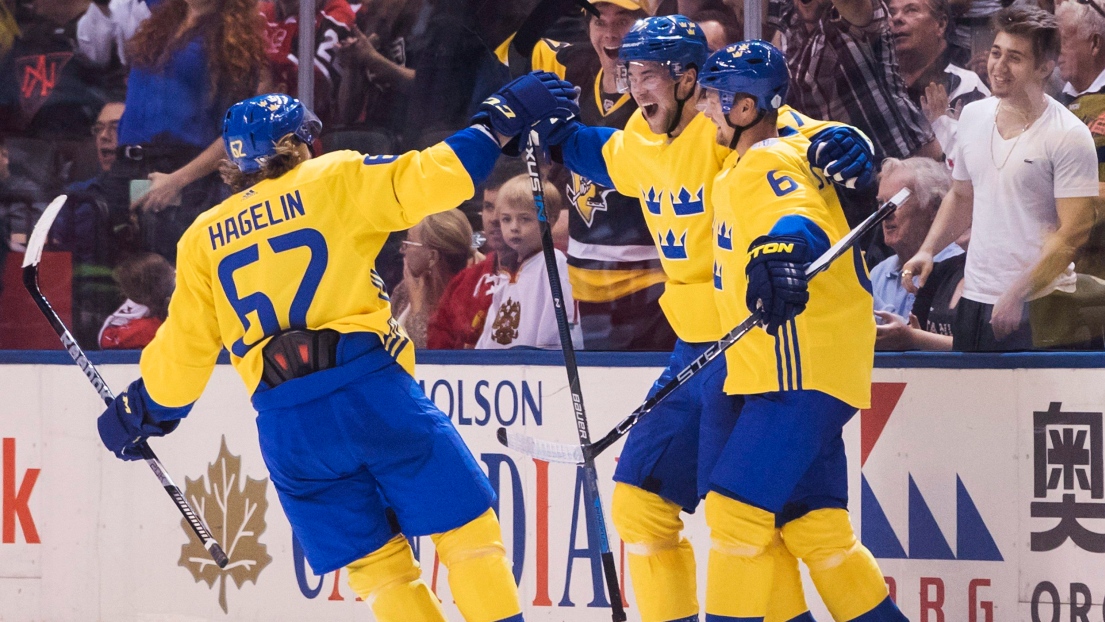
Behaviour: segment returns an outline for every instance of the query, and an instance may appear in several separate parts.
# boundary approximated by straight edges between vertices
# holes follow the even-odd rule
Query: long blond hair
[[[475,251],[472,245],[472,228],[465,214],[459,208],[427,216],[419,225],[425,249],[437,251],[440,260],[437,269],[431,271],[430,277],[427,281],[427,289],[424,293],[424,301],[429,308],[436,307],[449,281],[459,272],[467,266]]]
[[[302,163],[305,159],[298,147],[299,141],[293,137],[285,137],[275,147],[276,153],[267,160],[259,171],[252,173],[244,173],[232,162],[224,159],[220,164],[219,172],[223,181],[236,193],[250,187],[263,180],[278,178]]]

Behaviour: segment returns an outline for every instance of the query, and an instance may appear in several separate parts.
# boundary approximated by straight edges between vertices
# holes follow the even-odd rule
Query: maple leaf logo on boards
[[[194,480],[186,477],[185,496],[197,510],[225,551],[229,560],[227,567],[220,570],[184,519],[180,524],[190,540],[183,546],[178,565],[188,569],[197,583],[203,581],[213,588],[215,581],[219,582],[218,602],[224,613],[228,613],[226,594],[226,582],[228,575],[240,590],[246,580],[255,584],[260,573],[272,560],[265,545],[258,540],[266,528],[267,492],[268,479],[241,478],[241,457],[230,453],[223,435],[219,454],[214,463],[208,465],[207,475]]]

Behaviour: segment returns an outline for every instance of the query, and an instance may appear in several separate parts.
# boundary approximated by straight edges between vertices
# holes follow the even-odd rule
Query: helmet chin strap
[[[725,119],[728,125],[734,130],[734,134],[729,144],[729,149],[734,150],[744,131],[756,125],[764,118],[767,111],[760,109],[755,119],[750,123],[742,126],[734,124],[730,119],[728,113],[725,114]]]
[[[681,122],[685,104],[694,95],[695,89],[685,98],[680,98],[678,94],[679,86],[678,81],[673,87],[673,95],[677,105],[675,113],[665,132],[669,139],[672,139],[672,134],[677,128]]]

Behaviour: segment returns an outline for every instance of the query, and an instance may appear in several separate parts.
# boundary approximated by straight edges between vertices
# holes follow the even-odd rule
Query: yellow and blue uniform
[[[371,601],[380,620],[437,619],[441,607],[423,584],[406,542],[393,529],[385,510],[392,509],[405,536],[431,535],[451,573],[454,596],[467,620],[521,620],[520,609],[492,510],[495,493],[448,418],[426,397],[413,377],[414,348],[392,317],[384,284],[371,266],[389,233],[410,228],[428,215],[450,209],[471,196],[499,155],[498,143],[473,126],[421,152],[372,157],[345,150],[308,160],[278,178],[262,180],[201,215],[180,240],[176,290],[169,306],[169,318],[143,353],[141,367],[149,407],[179,418],[201,394],[222,348],[229,351],[232,363],[253,395],[262,454],[285,512],[312,568],[318,575],[348,565],[353,588]],[[291,328],[338,331],[335,366],[269,387],[262,379],[262,349],[275,334]],[[494,599],[479,593],[498,578],[508,584]]]
[[[781,334],[773,335],[756,328],[726,352],[729,375],[724,387],[727,393],[744,395],[797,390],[814,390],[824,392],[859,409],[870,406],[870,381],[873,364],[874,328],[870,282],[857,249],[809,283],[810,302],[805,311],[795,318]],[[768,234],[782,218],[801,218],[808,227],[822,231],[833,244],[850,231],[834,188],[811,169],[803,157],[809,140],[798,135],[769,141],[749,150],[741,159],[734,152],[714,182],[715,252],[714,278],[717,289],[717,306],[724,325],[735,326],[749,314],[745,302],[745,269],[749,260],[748,247],[757,237]],[[825,245],[813,251],[815,258],[829,247]],[[849,332],[834,339],[845,327]]]
[[[600,127],[583,127],[561,146],[565,164],[572,170],[628,196],[636,196],[668,279],[660,303],[678,338],[668,365],[651,390],[656,392],[732,327],[721,320],[715,299],[713,262],[715,241],[712,182],[732,150],[716,143],[716,128],[703,114],[696,115],[675,139],[653,133],[639,111],[630,118],[622,132]],[[662,540],[670,541],[667,551],[679,551],[679,508],[693,513],[700,499],[699,474],[687,465],[698,465],[701,412],[731,411],[733,398],[724,394],[725,369],[718,364],[692,377],[687,385],[659,405],[631,432],[617,464],[614,480],[659,495],[658,500],[620,486],[615,489],[614,520],[621,536],[629,542],[634,582],[655,584],[649,591],[655,593],[668,582],[688,579],[693,583],[693,553],[688,545],[679,552],[653,551],[651,557],[672,557],[663,563],[676,570],[657,581],[642,581],[639,576],[660,574],[659,563],[647,564],[640,559],[657,547],[634,546],[633,540],[648,541],[652,529],[643,529],[633,517],[646,514],[667,526]],[[779,606],[774,620],[792,620],[806,611],[795,560],[790,556],[789,565],[795,572],[778,577],[775,601]],[[673,620],[698,610],[695,603],[677,603],[680,590],[672,590],[654,612],[645,611],[649,603],[639,597],[644,620]],[[780,127],[789,132],[799,131],[809,136],[837,123],[813,120],[785,107],[779,117]],[[694,594],[693,585],[681,591]]]
[[[767,610],[770,581],[777,563],[769,552],[779,528],[784,546],[808,565],[812,579],[835,620],[905,620],[889,598],[875,559],[856,539],[847,514],[847,468],[841,429],[859,408],[869,407],[875,331],[870,284],[860,253],[855,250],[809,281],[809,301],[804,311],[771,334],[757,327],[726,352],[728,375],[724,390],[737,398],[731,411],[714,411],[703,415],[700,488],[706,495],[706,515],[712,534],[706,621],[738,619],[760,620]],[[747,317],[745,269],[750,259],[750,247],[761,238],[804,238],[815,258],[849,231],[834,190],[805,161],[809,140],[797,134],[762,141],[742,155],[731,154],[713,184],[715,244],[714,278],[718,308],[724,325],[733,325]],[[735,594],[729,587],[737,581],[749,590]]]
[[[632,116],[623,131],[591,126],[576,132],[561,147],[566,166],[628,196],[635,196],[661,261],[667,280],[660,303],[679,340],[668,367],[654,386],[655,391],[743,319],[721,318],[715,298],[714,248],[717,238],[712,194],[713,180],[733,152],[716,142],[716,127],[702,114],[696,115],[675,139],[653,133],[639,111]],[[630,433],[614,479],[651,490],[693,512],[700,496],[694,473],[684,468],[688,461],[693,463],[698,451],[698,426],[700,410],[714,408],[709,401],[722,394],[723,373],[708,369],[690,380],[694,386],[685,388],[660,405]],[[780,131],[810,137],[839,123],[814,120],[784,106],[779,112]],[[671,442],[678,446],[676,461],[664,468],[660,455]],[[826,196],[835,201],[835,188],[825,185]]]

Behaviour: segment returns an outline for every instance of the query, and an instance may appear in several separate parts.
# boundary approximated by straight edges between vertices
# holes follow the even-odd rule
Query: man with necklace
[[[1059,51],[1059,31],[1054,16],[1034,7],[1016,6],[1002,10],[993,18],[997,34],[987,63],[993,97],[966,105],[960,120],[960,138],[949,160],[953,170],[953,184],[920,251],[902,267],[903,286],[915,293],[931,273],[934,254],[972,226],[971,248],[967,258],[964,289],[953,328],[953,349],[969,351],[1003,351],[1060,345],[1047,337],[1056,330],[1042,322],[1055,322],[1053,310],[1060,301],[1053,291],[1074,292],[1075,278],[1072,263],[1094,223],[1099,192],[1094,142],[1085,124],[1043,91],[1045,82],[1054,69]]]

